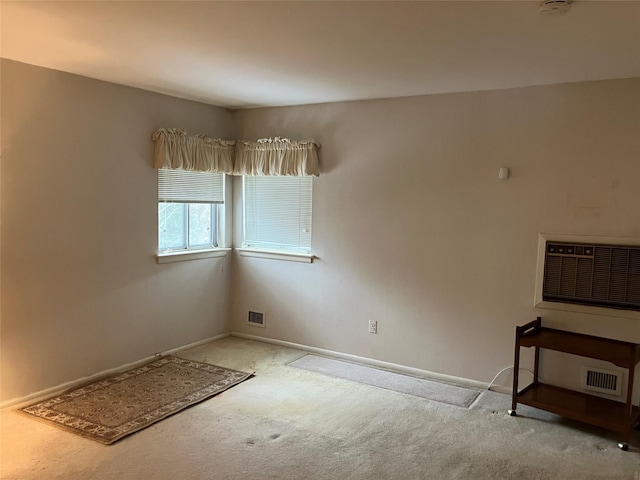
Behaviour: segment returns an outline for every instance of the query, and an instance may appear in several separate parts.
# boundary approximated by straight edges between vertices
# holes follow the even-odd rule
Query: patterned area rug
[[[233,370],[209,364],[181,359],[176,357],[165,357],[145,365],[70,391],[64,394],[21,409],[25,413],[46,421],[61,428],[105,444],[110,444],[130,434],[145,428],[185,408],[217,394],[249,378],[252,374]]]

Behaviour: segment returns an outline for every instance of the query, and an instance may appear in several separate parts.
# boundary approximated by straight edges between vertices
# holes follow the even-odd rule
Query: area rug
[[[209,364],[169,356],[130,370],[69,391],[61,395],[21,409],[22,412],[79,435],[106,444],[110,444],[184,409],[226,390],[249,378],[253,374],[233,370]]]
[[[288,364],[289,366],[383,388],[440,402],[467,408],[472,404],[480,392],[478,390],[447,384],[412,376],[352,363],[308,354]]]

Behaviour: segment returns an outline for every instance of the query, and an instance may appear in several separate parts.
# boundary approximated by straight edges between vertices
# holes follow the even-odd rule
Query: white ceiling
[[[538,1],[351,2],[308,1],[286,2],[185,2],[181,1],[107,2],[17,2],[1,0],[1,57],[231,108],[290,105],[516,87],[577,81],[640,76],[640,2],[597,1],[575,1],[568,15],[546,16],[538,14]]]

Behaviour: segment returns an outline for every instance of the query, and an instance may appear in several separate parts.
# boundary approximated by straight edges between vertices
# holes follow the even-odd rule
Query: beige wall
[[[514,326],[542,315],[547,325],[640,342],[640,320],[537,309],[533,305],[538,233],[640,237],[640,79],[596,82],[497,91],[240,111],[232,115],[226,110],[8,61],[2,61],[1,269],[2,401],[18,397],[231,330],[319,347],[474,380],[489,381],[500,369],[512,364]],[[319,258],[313,265],[252,258],[212,259],[157,265],[153,257],[156,246],[156,174],[153,170],[151,132],[166,125],[215,136],[253,138],[276,135],[298,138],[314,137],[321,142],[322,176],[315,180],[313,250]],[[253,328],[244,324],[248,307],[267,311],[266,329]],[[241,188],[233,188],[235,244],[241,241]],[[572,384],[575,372],[554,365],[546,372],[562,383]],[[513,175],[506,182],[496,178],[500,166],[510,166]],[[378,320],[378,335],[367,334],[368,318]]]
[[[533,307],[538,233],[640,237],[640,79],[560,85],[495,91],[241,111],[237,120],[241,137],[249,138],[270,136],[313,137],[321,142],[321,176],[314,181],[313,252],[320,258],[312,265],[235,256],[233,264],[233,330],[338,351],[488,383],[499,370],[513,364],[514,327],[542,315],[545,325],[640,342],[640,318],[607,317],[537,309]],[[266,329],[245,325],[248,307],[267,311]],[[236,238],[241,234],[240,203],[235,204]],[[504,182],[497,177],[501,166],[510,167],[512,177]],[[378,335],[367,334],[368,318],[378,320]],[[545,372],[554,378],[556,365]],[[508,385],[509,378],[503,376],[498,382]],[[242,201],[237,188],[235,202]],[[572,378],[558,379],[571,384]]]
[[[231,115],[223,109],[4,60],[2,65],[1,278],[2,401],[19,397],[228,331],[229,259],[213,259],[158,265],[153,258],[157,247],[157,173],[152,167],[153,144],[149,135],[159,127],[179,126],[189,131],[224,137],[231,137]]]

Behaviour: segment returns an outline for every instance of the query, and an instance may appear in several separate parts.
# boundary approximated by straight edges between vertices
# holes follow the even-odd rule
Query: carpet
[[[468,408],[474,401],[480,392],[473,389],[447,384],[412,376],[379,369],[343,361],[312,355],[306,355],[288,364],[289,366],[370,385],[461,407]]]
[[[213,396],[249,378],[253,374],[233,370],[209,364],[169,356],[130,370],[69,391],[63,394],[21,409],[22,412],[79,435],[109,445],[124,437],[147,427],[194,404]]]

